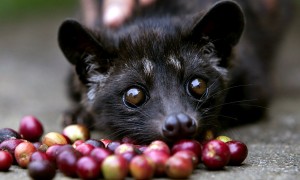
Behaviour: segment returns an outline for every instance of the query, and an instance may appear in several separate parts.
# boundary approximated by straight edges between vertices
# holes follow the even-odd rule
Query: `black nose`
[[[182,139],[192,137],[196,132],[197,127],[195,120],[191,118],[188,115],[181,113],[177,114],[174,114],[167,117],[162,128],[163,134],[165,137],[171,140]]]

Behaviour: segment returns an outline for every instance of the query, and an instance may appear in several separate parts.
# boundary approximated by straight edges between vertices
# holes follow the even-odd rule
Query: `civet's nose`
[[[179,113],[177,114],[173,114],[169,116],[166,118],[162,128],[163,134],[167,139],[174,140],[188,138],[192,137],[196,132],[197,128],[195,127],[197,126],[195,120],[191,118],[187,115],[183,113]]]

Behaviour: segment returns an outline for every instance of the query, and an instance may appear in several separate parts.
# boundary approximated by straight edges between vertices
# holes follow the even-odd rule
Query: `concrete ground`
[[[61,131],[59,119],[60,114],[68,105],[64,87],[64,80],[69,64],[65,61],[63,56],[59,50],[56,40],[56,35],[58,27],[65,17],[72,17],[72,12],[57,13],[49,12],[42,16],[22,18],[17,21],[11,22],[10,21],[2,22],[0,28],[0,128],[8,127],[17,129],[21,117],[28,114],[32,114],[36,116],[43,122],[46,132],[53,131]],[[269,117],[264,121],[254,124],[230,130],[227,134],[246,143],[249,148],[249,154],[243,166],[237,167],[228,167],[224,170],[220,171],[209,171],[202,169],[196,170],[190,179],[220,179],[224,180],[239,179],[273,179],[278,180],[284,179],[288,180],[299,179],[300,173],[300,87],[299,78],[300,80],[300,17],[298,12],[297,18],[295,18],[289,31],[283,42],[281,50],[278,56],[278,60],[274,65],[274,80],[275,88],[269,90],[275,92],[275,98],[269,108]],[[6,173],[0,172],[0,180],[4,179],[17,180],[31,179],[26,175],[27,171],[14,166]],[[69,179],[57,173],[56,179]]]

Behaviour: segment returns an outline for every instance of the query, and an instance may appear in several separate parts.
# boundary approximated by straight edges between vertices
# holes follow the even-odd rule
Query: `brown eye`
[[[147,97],[146,93],[144,89],[139,87],[134,87],[130,88],[124,93],[123,98],[124,104],[128,106],[129,107],[134,108],[138,107],[142,105],[146,102],[147,98]]]
[[[188,89],[188,93],[195,98],[197,98],[197,99],[201,98],[204,93],[205,93],[207,89],[207,85],[205,81],[203,79],[199,78],[196,78],[189,81],[187,89]]]

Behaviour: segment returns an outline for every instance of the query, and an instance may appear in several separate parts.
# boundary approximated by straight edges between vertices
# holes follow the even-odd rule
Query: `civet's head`
[[[117,41],[105,33],[89,31],[76,21],[68,20],[63,23],[59,31],[59,44],[68,61],[74,65],[78,76],[85,89],[83,102],[87,108],[93,111],[95,116],[95,128],[107,131],[111,138],[119,138],[125,136],[131,137],[141,143],[159,139],[167,141],[173,141],[183,138],[198,138],[203,131],[217,126],[218,112],[223,102],[228,76],[229,57],[233,46],[237,44],[242,33],[244,25],[243,13],[238,5],[230,1],[225,1],[216,4],[204,14],[199,15],[188,23],[184,22],[174,26],[173,22],[164,20],[144,23],[140,25],[133,26],[123,31]]]

